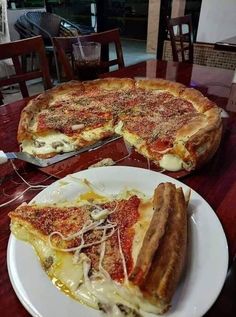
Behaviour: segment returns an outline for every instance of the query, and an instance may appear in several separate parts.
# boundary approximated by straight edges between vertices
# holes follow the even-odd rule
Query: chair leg
[[[60,84],[60,80],[61,81],[59,67],[58,62],[57,55],[55,51],[55,48],[54,51],[54,58],[56,70],[57,79]]]
[[[21,59],[22,68],[23,72],[27,72],[27,58],[24,54]]]
[[[2,92],[0,90],[0,105],[3,105],[4,104]]]

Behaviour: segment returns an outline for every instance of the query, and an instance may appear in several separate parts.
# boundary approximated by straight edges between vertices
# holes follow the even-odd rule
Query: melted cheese
[[[179,170],[183,169],[184,162],[183,162],[181,158],[176,155],[170,154],[164,154],[159,163],[160,167],[161,167],[166,170],[171,171],[179,171]]]
[[[115,130],[117,134],[122,134],[125,139],[129,143],[133,146],[135,146],[136,150],[143,155],[148,158],[153,159],[150,155],[145,146],[145,142],[140,139],[136,136],[128,131],[123,129],[123,124],[120,122],[116,128]],[[159,166],[164,169],[170,171],[178,171],[182,169],[183,169],[184,163],[182,159],[178,156],[173,154],[167,154],[164,154],[159,162]]]
[[[131,145],[136,147],[137,150],[139,150],[144,143],[144,141],[139,138],[139,137],[132,133],[131,133],[123,128],[123,123],[120,121],[116,127],[115,130],[116,133],[122,135],[127,142]]]
[[[49,133],[46,135],[38,136],[33,140],[29,140],[23,141],[21,147],[22,147],[22,151],[35,155],[41,155],[55,152],[58,153],[63,152],[67,152],[75,150],[75,146],[72,139],[67,136],[66,135],[59,132],[52,132],[54,133]],[[57,143],[61,145],[54,147],[53,145]],[[35,145],[38,144],[38,146]]]
[[[135,286],[127,281],[122,284],[112,280],[108,274],[104,274],[104,270],[102,267],[102,258],[101,265],[98,272],[93,271],[92,275],[88,274],[90,267],[84,268],[88,265],[87,260],[90,261],[85,254],[80,253],[79,258],[74,256],[72,252],[63,252],[57,249],[52,249],[47,236],[41,235],[28,223],[13,220],[11,223],[11,230],[17,238],[29,242],[34,248],[40,259],[42,266],[56,287],[82,303],[97,309],[104,305],[109,312],[106,316],[123,316],[122,309],[120,311],[119,305],[124,305],[129,311],[125,316],[132,316],[134,311],[142,310],[147,312],[158,313],[158,307],[154,306],[144,299],[140,290]],[[141,247],[144,237],[153,214],[152,199],[148,199],[143,196],[139,207],[140,211],[140,216],[138,222],[134,225],[135,233],[132,248],[132,256],[135,262]],[[89,183],[89,192],[81,193],[77,201],[83,203],[92,201],[95,205],[102,202],[109,201],[111,198],[102,195],[94,191]],[[123,190],[116,196],[122,199],[127,199],[132,195],[136,194],[140,196],[142,194],[134,190]],[[82,260],[79,259],[83,255]]]
[[[140,309],[147,312],[158,313],[158,308],[144,299],[138,288],[130,283],[123,285],[111,280],[109,277],[105,277],[101,272],[96,272],[90,276],[85,276],[84,268],[86,256],[84,255],[83,260],[75,264],[72,253],[66,253],[51,249],[47,241],[35,236],[33,231],[31,233],[29,226],[13,222],[10,228],[17,238],[30,242],[33,246],[39,257],[43,267],[54,284],[61,290],[82,303],[94,308],[98,309],[100,305],[109,305],[109,309],[112,311],[112,315],[107,316],[124,316],[121,311],[118,308],[117,304],[122,304],[132,309],[139,311]]]
[[[86,141],[90,142],[99,140],[107,133],[112,134],[114,130],[113,127],[112,120],[105,125],[94,129],[86,130],[82,131],[77,139],[74,139],[58,131],[56,131],[42,135],[35,135],[33,140],[26,140],[22,142],[21,146],[23,151],[33,155],[42,155],[56,152],[57,153],[67,152],[74,151],[80,142],[81,139],[82,142]]]
[[[87,141],[101,140],[100,139],[102,136],[103,138],[104,133],[108,133],[107,132],[112,134],[114,131],[112,120],[103,126],[93,129],[89,130],[85,130],[81,132],[80,137],[81,138]]]

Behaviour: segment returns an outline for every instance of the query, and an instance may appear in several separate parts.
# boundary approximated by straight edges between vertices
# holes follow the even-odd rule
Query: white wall
[[[197,41],[201,42],[212,43],[234,36],[236,36],[236,0],[202,0],[202,4],[201,9],[198,30],[197,37]]]

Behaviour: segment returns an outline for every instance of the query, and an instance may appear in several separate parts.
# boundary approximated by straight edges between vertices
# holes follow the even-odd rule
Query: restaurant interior
[[[236,316],[236,63],[236,0],[0,0],[0,249],[0,316],[34,317],[115,316],[232,317]]]

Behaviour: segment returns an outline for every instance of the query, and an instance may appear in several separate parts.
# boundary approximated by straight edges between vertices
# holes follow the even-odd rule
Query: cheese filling
[[[52,132],[54,133],[49,133],[46,135],[38,136],[33,140],[27,140],[23,141],[21,145],[23,153],[24,152],[26,152],[33,155],[40,155],[52,153],[57,152],[55,153],[68,152],[75,150],[75,145],[72,139],[70,138],[66,135],[59,132]]]
[[[182,159],[176,155],[170,154],[164,154],[159,163],[160,167],[166,170],[171,171],[178,171],[182,169],[184,163]]]
[[[81,138],[87,141],[99,140],[103,135],[105,133],[109,133],[113,134],[114,130],[113,128],[112,119],[111,121],[104,125],[104,126],[96,128],[89,130],[85,131],[87,130],[82,131],[80,135]]]
[[[91,271],[91,261],[85,254],[81,252],[77,261],[74,261],[74,255],[68,252],[66,253],[51,248],[47,241],[35,236],[30,230],[28,226],[13,222],[10,228],[17,238],[30,242],[33,246],[37,253],[44,269],[54,284],[65,293],[84,304],[96,309],[99,309],[105,312],[106,316],[116,317],[121,316],[139,316],[139,310],[154,313],[158,313],[158,308],[147,301],[143,298],[142,294],[138,288],[127,281],[123,285],[111,279],[108,273],[102,268],[102,262],[105,251],[105,243],[101,250],[99,271]]]

